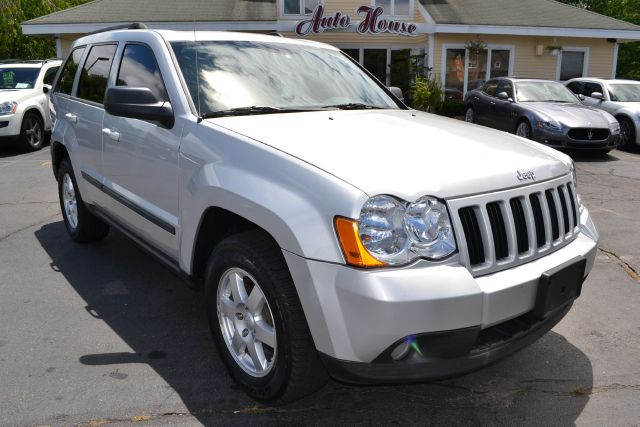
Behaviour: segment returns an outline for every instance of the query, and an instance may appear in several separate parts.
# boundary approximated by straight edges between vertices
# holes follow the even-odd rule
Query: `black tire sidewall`
[[[627,118],[626,117],[622,117],[618,119],[621,124],[624,122],[627,127],[628,125],[629,131],[629,139],[621,144],[621,147],[627,149],[632,147],[636,145],[635,143],[636,133],[635,126],[633,122]]]
[[[291,360],[290,341],[288,326],[288,320],[286,303],[274,290],[278,289],[268,265],[262,263],[260,259],[253,260],[249,248],[235,240],[232,242],[224,241],[214,250],[207,270],[205,288],[207,314],[211,331],[223,360],[235,379],[243,386],[252,397],[258,400],[269,401],[280,395],[286,386],[290,371]],[[230,353],[223,336],[219,323],[217,312],[217,301],[219,280],[226,271],[234,267],[241,268],[254,277],[260,286],[271,309],[275,324],[277,344],[276,359],[271,371],[265,376],[260,378],[252,377],[241,368]]]
[[[33,112],[27,112],[24,116],[22,121],[21,130],[19,138],[19,143],[22,149],[29,151],[35,151],[40,149],[44,145],[45,137],[44,125],[43,121],[39,116],[39,115]],[[40,143],[36,146],[31,145],[28,141],[26,134],[26,130],[27,124],[30,118],[33,118],[38,121],[40,128],[41,135],[40,136]]]

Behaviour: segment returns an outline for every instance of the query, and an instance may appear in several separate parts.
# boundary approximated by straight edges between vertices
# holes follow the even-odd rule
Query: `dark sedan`
[[[468,92],[464,99],[466,107],[466,121],[517,134],[519,136],[558,148],[586,149],[607,152],[616,147],[619,141],[620,127],[615,118],[608,113],[581,104],[579,99],[563,85],[553,81],[530,79],[500,78],[488,81],[480,88]]]

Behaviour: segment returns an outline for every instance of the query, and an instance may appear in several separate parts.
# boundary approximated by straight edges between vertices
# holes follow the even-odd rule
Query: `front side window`
[[[547,82],[525,81],[516,83],[517,97],[517,102],[547,102],[570,103],[578,102],[578,100],[573,93],[562,84],[555,82]]]
[[[497,94],[504,92],[506,93],[509,98],[514,99],[513,86],[510,80],[502,80],[499,85],[497,90]]]
[[[109,73],[117,45],[113,44],[107,45],[97,45],[92,47],[85,61],[78,84],[77,97],[90,101],[102,104],[107,86]]]
[[[50,85],[52,85],[59,67],[55,66],[50,68],[46,71],[44,76],[43,79],[43,84]]]
[[[486,82],[483,88],[483,91],[487,94],[491,96],[495,96],[499,80],[492,80],[487,82]]]
[[[583,83],[578,81],[575,81],[568,84],[567,87],[569,89],[574,93],[576,94],[580,94],[583,86]]]
[[[5,68],[0,68],[0,89],[30,89],[34,87],[37,78],[40,71],[40,67],[9,67]]]
[[[85,47],[80,47],[73,50],[67,61],[63,67],[62,71],[54,92],[71,95],[74,79],[79,66],[80,61],[85,51]]]
[[[311,109],[334,108],[344,105],[398,109],[397,105],[382,88],[341,52],[322,48],[313,48],[286,43],[242,41],[206,41],[202,42],[175,42],[171,44],[192,98],[201,116],[233,109],[253,107],[270,107],[276,109]]]
[[[116,82],[116,86],[146,87],[152,91],[158,100],[163,101],[167,101],[168,99],[165,86],[163,82],[157,62],[152,50],[148,46],[137,44],[128,44],[125,48],[120,65]]]
[[[598,92],[602,94],[604,93],[601,85],[597,83],[587,82],[584,85],[582,92],[583,95],[591,97],[594,92]]]
[[[636,83],[616,83],[609,85],[609,90],[611,101],[618,102],[640,102],[640,84]]]
[[[307,15],[313,13],[318,4],[321,4],[321,0],[281,0],[284,2],[283,6],[285,15]]]
[[[374,5],[376,7],[382,7],[385,14],[395,16],[409,16],[410,14],[411,0],[375,0]]]

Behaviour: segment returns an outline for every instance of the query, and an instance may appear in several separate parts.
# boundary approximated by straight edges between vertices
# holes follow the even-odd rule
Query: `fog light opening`
[[[405,358],[409,354],[412,349],[421,356],[422,354],[415,339],[413,335],[408,337],[401,343],[395,347],[391,354],[392,359],[395,361],[399,361]]]

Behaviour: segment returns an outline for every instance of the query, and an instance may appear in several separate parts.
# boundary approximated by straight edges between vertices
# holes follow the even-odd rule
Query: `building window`
[[[442,72],[446,99],[463,99],[465,93],[469,90],[481,88],[487,80],[512,75],[513,47],[509,46],[505,47],[489,45],[486,51],[475,53],[468,52],[463,46],[445,47],[443,53],[443,66]]]
[[[372,6],[377,7],[382,7],[385,14],[393,16],[405,16],[407,17],[412,15],[411,11],[413,10],[413,0],[372,0]]]
[[[298,16],[303,15],[308,15],[312,13],[318,5],[324,2],[321,0],[283,0],[283,15],[294,15]]]
[[[588,56],[589,53],[588,48],[564,48],[564,46],[558,57],[557,74],[557,80],[564,81],[569,80],[573,78],[584,77],[587,75]]]

